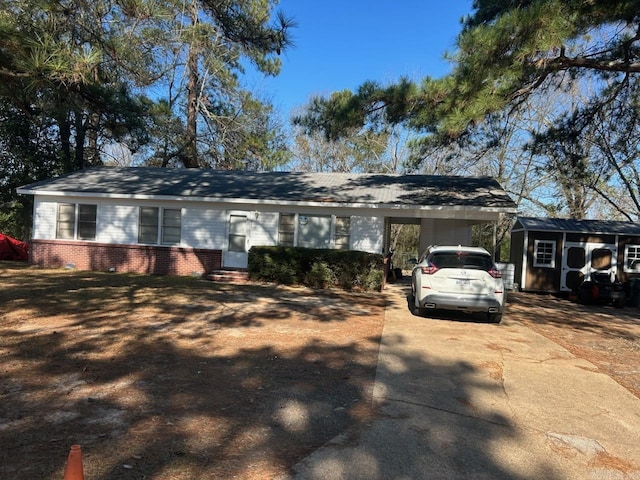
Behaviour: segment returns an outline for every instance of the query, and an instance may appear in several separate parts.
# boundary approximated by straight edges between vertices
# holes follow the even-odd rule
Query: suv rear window
[[[492,269],[493,265],[492,259],[489,256],[480,254],[464,252],[434,252],[428,260],[430,264],[439,268],[457,268],[476,269],[488,271]]]

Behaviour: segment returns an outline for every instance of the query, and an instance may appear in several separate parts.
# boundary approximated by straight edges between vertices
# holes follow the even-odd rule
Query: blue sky
[[[296,20],[298,26],[293,31],[294,46],[282,54],[283,68],[278,78],[252,79],[249,85],[258,88],[287,118],[295,108],[303,106],[314,95],[325,95],[343,89],[355,89],[366,80],[373,80],[386,84],[405,76],[418,80],[426,76],[439,77],[449,72],[450,66],[443,58],[444,51],[454,49],[456,36],[461,31],[460,19],[471,12],[472,0],[429,1],[421,0],[398,0],[394,2],[378,0],[280,0],[279,9]]]

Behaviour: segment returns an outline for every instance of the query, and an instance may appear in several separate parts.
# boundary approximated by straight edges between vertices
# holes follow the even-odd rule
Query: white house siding
[[[98,204],[97,210],[96,241],[98,242],[116,244],[133,244],[137,243],[138,219],[138,207],[127,205]]]
[[[71,197],[63,198],[35,198],[33,239],[56,239],[56,215],[58,203],[77,203],[98,204],[97,215],[96,243],[121,244],[138,244],[138,223],[139,207],[143,205],[158,206],[166,208],[183,208],[181,246],[186,247],[208,249],[226,249],[228,242],[228,210],[218,205],[205,207],[186,205],[181,202],[159,202],[150,200],[136,201],[121,199],[110,201],[98,199]],[[384,217],[351,215],[350,249],[376,253],[382,253],[383,247]],[[249,240],[249,247],[261,245],[278,245],[279,212],[247,210],[246,213],[250,221]],[[349,213],[336,213],[341,217]]]
[[[274,212],[259,212],[257,218],[252,223],[250,237],[250,246],[270,246],[277,245],[278,241],[279,214]]]
[[[351,216],[351,249],[373,253],[382,253],[383,249],[384,217],[373,217]]]
[[[209,249],[220,249],[227,244],[227,227],[226,229],[227,216],[225,210],[217,210],[191,207],[184,209],[182,219],[182,245],[187,247]]]
[[[472,239],[472,227],[474,222],[468,220],[456,219],[441,219],[423,218],[421,222],[420,247],[420,252],[422,252],[430,245],[471,245]]]
[[[41,200],[36,197],[34,204],[33,237],[35,239],[55,239],[56,226],[57,202]]]

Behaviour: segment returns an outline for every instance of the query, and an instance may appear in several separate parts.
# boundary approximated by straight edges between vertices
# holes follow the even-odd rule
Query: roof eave
[[[406,210],[437,211],[481,211],[491,213],[503,213],[514,214],[518,211],[516,207],[504,207],[473,205],[424,205],[408,204],[349,202],[325,202],[303,201],[271,200],[260,200],[248,198],[234,198],[216,197],[155,195],[133,194],[121,194],[86,192],[65,192],[57,190],[47,190],[18,188],[16,192],[20,194],[59,197],[64,197],[108,199],[151,200],[158,200],[180,202],[193,202],[239,204],[268,205],[306,207],[356,208],[360,209],[391,210],[401,211]]]

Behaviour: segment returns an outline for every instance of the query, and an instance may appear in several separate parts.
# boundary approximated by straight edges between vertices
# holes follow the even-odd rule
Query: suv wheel
[[[501,322],[502,318],[502,313],[488,313],[487,315],[487,319],[489,323],[495,323],[497,324]]]

